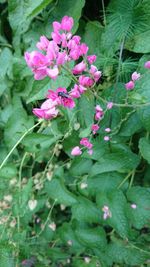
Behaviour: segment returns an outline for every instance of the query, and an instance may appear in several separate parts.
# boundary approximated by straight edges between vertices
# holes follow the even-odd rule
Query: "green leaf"
[[[0,177],[3,178],[8,178],[9,179],[15,177],[17,174],[17,169],[15,165],[13,164],[7,164],[7,165],[3,167],[0,171]]]
[[[144,137],[140,139],[139,142],[139,148],[143,158],[147,160],[150,165],[150,142]]]
[[[128,202],[129,200],[131,204],[136,204],[136,209],[131,208],[131,206],[128,207],[129,217],[131,221],[131,223],[135,228],[140,229],[146,225],[148,224],[149,226],[150,210],[149,206],[150,200],[150,192],[148,188],[143,188],[139,186],[135,186],[137,187],[133,187],[127,192],[127,196]]]
[[[54,178],[56,179],[52,179],[52,181],[46,183],[45,187],[46,193],[47,191],[48,196],[55,200],[57,200],[57,203],[63,204],[67,206],[70,206],[78,202],[75,195],[68,190],[67,189],[61,180]]]
[[[1,51],[0,56],[0,80],[4,78],[5,75],[10,73],[12,65],[12,53],[10,49],[6,48],[5,48]]]
[[[23,108],[18,108],[14,110],[11,116],[8,120],[6,124],[5,129],[4,135],[5,137],[5,141],[8,147],[12,147],[26,131],[33,126],[34,120],[33,122],[33,117],[27,116],[27,114]],[[16,118],[17,115],[17,120]]]
[[[12,28],[14,32],[20,33],[24,33],[28,28],[30,24],[31,18],[32,18],[42,11],[48,4],[52,2],[52,0],[39,0],[35,1],[29,0],[17,0],[13,1],[9,0],[8,2],[9,14],[9,21]]]
[[[98,226],[99,227],[93,228],[85,228],[77,227],[75,230],[75,234],[80,243],[85,246],[89,248],[99,248],[103,250],[104,250],[107,244],[105,233],[105,232],[102,228]]]
[[[78,203],[72,206],[72,218],[80,221],[81,222],[95,223],[99,223],[100,221],[100,212],[99,210],[93,202],[85,198],[81,197],[79,198],[78,199]]]
[[[129,226],[129,225],[126,213],[127,205],[127,203],[124,194],[119,190],[113,190],[113,191],[106,194],[107,193],[98,193],[96,199],[98,205],[99,205],[101,211],[104,206],[108,206],[110,210],[111,214],[111,217],[105,220],[102,218],[104,224],[109,225],[114,228],[119,235],[124,238],[130,237],[129,236],[130,231]]]
[[[146,31],[136,35],[134,35],[133,39],[129,40],[129,43],[128,41],[126,47],[131,51],[135,52],[136,53],[150,53],[150,30],[148,30]]]
[[[76,176],[80,176],[84,174],[87,174],[90,170],[92,166],[92,160],[88,159],[80,158],[75,158],[73,161],[69,171],[72,174],[70,175]]]
[[[139,163],[139,158],[136,154],[130,153],[123,153],[115,152],[117,153],[106,154],[96,163],[95,163],[91,169],[90,174],[90,176],[94,176],[101,173],[109,172],[113,171],[126,172],[132,169],[136,168]]]

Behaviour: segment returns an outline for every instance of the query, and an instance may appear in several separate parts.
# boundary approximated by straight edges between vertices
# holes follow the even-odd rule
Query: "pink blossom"
[[[95,81],[98,81],[102,74],[101,71],[98,71],[97,67],[93,65],[91,65],[90,72],[92,75]]]
[[[66,52],[59,52],[56,60],[56,64],[59,65],[63,65],[67,60]]]
[[[61,29],[69,32],[72,28],[74,23],[73,18],[71,17],[65,16],[62,18],[61,25]]]
[[[107,218],[111,218],[112,216],[111,212],[108,206],[104,205],[102,209],[103,213],[104,211],[103,218],[105,221]]]
[[[34,72],[34,79],[36,80],[40,80],[44,79],[47,75],[47,70],[44,66],[43,68],[33,69],[32,70],[33,74]]]
[[[50,119],[55,118],[58,114],[58,110],[56,108],[57,103],[52,101],[53,100],[49,99],[45,101],[41,106],[41,108],[35,108],[34,107],[33,112],[37,117],[42,118],[47,120]]]
[[[72,157],[73,156],[77,156],[82,154],[82,152],[79,146],[77,146],[73,148],[71,152]]]
[[[110,139],[110,137],[108,136],[104,136],[104,141],[109,141]]]
[[[86,70],[86,65],[83,60],[82,62],[76,65],[75,66],[72,71],[74,75],[75,74],[76,75],[81,73]]]
[[[134,87],[134,82],[133,81],[129,81],[129,82],[125,84],[126,91],[127,90],[132,90]]]
[[[103,110],[100,105],[97,105],[95,108],[96,111],[95,116],[95,120],[97,120],[97,121],[102,119],[102,118],[104,114]]]
[[[53,25],[54,32],[59,32],[57,31],[61,30],[61,24],[59,22],[55,21],[54,20]]]
[[[66,97],[64,97],[58,96],[61,102],[61,106],[62,105],[65,107],[67,107],[71,109],[75,107],[75,102],[73,100],[70,96]],[[59,92],[63,92],[67,94],[68,94],[66,88],[60,88],[62,87],[59,88],[56,90],[57,96]]]
[[[111,132],[111,129],[110,128],[105,128],[105,132],[109,132],[107,133]]]
[[[88,46],[84,43],[83,43],[79,46],[79,50],[80,56],[86,55],[88,51]]]
[[[80,56],[79,51],[78,49],[75,49],[71,50],[69,54],[71,58],[71,59],[76,60],[78,60]]]
[[[53,32],[52,31],[51,36],[53,40],[56,44],[60,44],[62,40],[61,34],[58,32]]]
[[[80,144],[88,148],[89,149],[91,149],[93,146],[94,145],[90,143],[88,139],[89,138],[83,138],[80,140]]]
[[[95,133],[99,130],[100,126],[99,128],[98,124],[93,124],[91,127],[92,132],[93,130],[93,134],[97,134]]]
[[[87,89],[88,88],[83,87],[85,86],[79,85],[79,90],[82,95]]]
[[[59,51],[59,47],[57,45],[54,41],[50,41],[49,44],[47,51],[47,58],[50,60],[48,61],[52,61],[55,60],[57,56]]]
[[[147,61],[144,65],[144,67],[150,69],[150,61]]]
[[[70,39],[68,43],[67,42],[67,46],[70,50],[77,49],[78,49],[78,47],[75,41],[75,39],[74,41],[72,37],[71,41]]]
[[[86,57],[88,58],[87,59],[90,64],[93,64],[96,60],[96,55],[90,55]]]
[[[62,44],[61,44],[63,48],[66,48],[67,46],[67,35],[64,33],[63,32],[61,36],[62,42]]]
[[[75,40],[75,42],[78,46],[80,43],[81,37],[77,35],[74,35],[72,39],[74,42]]]
[[[107,107],[108,111],[109,110],[113,107],[113,102],[108,102]]]
[[[131,208],[136,209],[137,207],[137,205],[135,204],[131,204]]]
[[[45,36],[41,36],[40,39],[40,43],[39,41],[36,45],[38,49],[46,51],[48,47],[49,43],[49,41]]]
[[[47,68],[47,75],[52,79],[56,79],[59,73],[59,71],[56,65],[53,69]]]
[[[140,73],[134,72],[132,75],[132,81],[136,81],[136,80],[140,79],[140,75],[141,77]]]
[[[79,81],[80,85],[87,87],[91,87],[94,83],[94,79],[93,81],[90,77],[82,75],[79,77]]]
[[[74,98],[80,98],[81,95],[79,90],[79,86],[76,84],[75,84],[73,89],[71,91],[69,95],[73,97]]]
[[[91,149],[89,149],[87,153],[90,155],[94,154],[93,153],[93,150]]]

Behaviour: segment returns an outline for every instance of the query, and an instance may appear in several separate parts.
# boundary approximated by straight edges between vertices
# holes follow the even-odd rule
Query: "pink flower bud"
[[[74,23],[73,18],[71,17],[65,16],[62,18],[61,25],[61,29],[69,32],[72,28]]]
[[[76,75],[81,73],[86,70],[86,65],[83,60],[82,62],[78,64],[74,67],[72,72],[74,72],[72,73]]]
[[[113,102],[108,102],[107,107],[108,111],[109,110],[113,107]]]
[[[88,50],[88,46],[84,43],[82,43],[79,48],[80,52],[80,56],[87,54]]]
[[[49,43],[49,41],[45,36],[41,36],[40,39],[40,43],[39,41],[36,45],[38,49],[46,51],[48,47]]]
[[[109,141],[110,139],[110,137],[108,136],[104,136],[104,141]]]
[[[107,133],[111,132],[111,129],[110,128],[106,128],[105,131],[105,132],[109,132]]]
[[[127,90],[132,90],[134,87],[134,82],[133,81],[129,81],[129,82],[125,84],[126,91]]]
[[[131,208],[136,209],[137,207],[137,205],[135,204],[131,204]]]
[[[150,61],[147,61],[144,65],[144,67],[150,69]]]
[[[61,24],[59,22],[55,21],[54,20],[53,25],[54,32],[59,32],[57,31],[61,30]]]
[[[89,63],[89,64],[93,64],[96,60],[96,55],[89,55],[88,57],[87,55],[87,59]]]
[[[51,69],[47,68],[47,75],[52,79],[56,79],[59,73],[59,71],[56,65],[53,69]]]
[[[134,72],[132,75],[132,80],[135,81],[141,78],[139,77],[141,76],[140,73]]]
[[[93,124],[91,127],[92,132],[93,130],[93,134],[97,134],[95,133],[99,130],[100,126],[99,128],[98,124]]]
[[[72,157],[73,156],[77,156],[82,154],[82,152],[79,146],[77,146],[73,148],[71,152]]]
[[[93,150],[91,149],[89,149],[88,152],[89,155],[92,155],[93,154]]]
[[[80,140],[80,144],[88,148],[89,149],[91,149],[93,146],[94,145],[90,143],[88,139],[89,138],[83,138]]]

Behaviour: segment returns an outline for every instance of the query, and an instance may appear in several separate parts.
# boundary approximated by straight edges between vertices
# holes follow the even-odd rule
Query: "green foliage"
[[[150,147],[150,71],[144,67],[145,62],[150,60],[150,20],[150,0],[111,0],[107,1],[77,0],[35,0],[0,0],[1,19],[0,28],[0,144],[0,202],[0,267],[33,266],[40,267],[57,266],[84,267],[88,266],[93,267],[140,267],[149,266],[150,252]],[[61,108],[59,116],[51,121],[41,120],[37,122],[32,112],[33,107],[40,107],[42,100],[46,98],[47,90],[65,86],[69,91],[74,86],[66,68],[62,70],[62,74],[55,81],[48,78],[39,81],[35,80],[24,59],[24,52],[36,50],[36,45],[41,35],[45,35],[50,41],[53,21],[60,21],[64,15],[73,17],[74,21],[73,34],[81,36],[82,40],[89,46],[88,55],[97,54],[97,59],[95,64],[102,73],[102,79],[83,94],[81,98],[76,100],[76,106],[73,110]],[[83,148],[82,155],[74,158],[71,154],[72,147],[79,145],[80,139],[85,137],[90,138],[93,145],[93,154],[89,155]],[[100,105],[104,110],[104,117],[100,122],[100,128],[97,135],[92,136],[91,129],[94,119],[95,105]],[[135,88],[126,92],[124,84],[131,79],[131,75],[134,71],[141,72],[141,78],[135,82]],[[111,110],[106,110],[107,102],[116,102]],[[107,134],[110,138],[109,143],[103,140]],[[112,129],[109,134],[104,130],[108,127]],[[72,62],[67,66],[73,68]],[[105,214],[108,206],[109,214]]]

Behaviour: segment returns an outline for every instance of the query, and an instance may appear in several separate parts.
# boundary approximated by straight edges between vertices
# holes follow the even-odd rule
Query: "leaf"
[[[7,165],[3,167],[0,171],[0,176],[1,178],[5,178],[9,179],[15,177],[17,174],[17,169],[15,165],[13,164],[7,164]]]
[[[105,246],[106,248],[107,243],[106,239],[105,232],[102,228],[98,226],[99,227],[93,228],[85,228],[77,227],[75,230],[75,234],[80,243],[84,246],[89,247],[87,248],[92,248],[94,249],[95,247],[104,250]]]
[[[121,153],[117,152],[115,153],[106,154],[96,163],[95,163],[91,169],[90,174],[90,176],[94,176],[101,173],[104,173],[113,171],[126,172],[132,169],[136,168],[139,163],[139,158],[136,154],[130,153]]]
[[[84,94],[79,100],[79,110],[82,110],[82,113],[79,113],[79,118],[81,125],[86,126],[86,128],[88,128],[90,124],[91,125],[92,125],[94,116],[95,106],[94,99],[92,95],[90,94],[88,95]]]
[[[5,75],[10,73],[12,65],[12,53],[10,49],[6,48],[5,48],[1,51],[0,56],[0,79],[2,79],[6,76]]]
[[[13,1],[9,0],[8,2],[9,20],[11,26],[14,32],[20,33],[24,33],[28,28],[30,24],[31,18],[32,18],[42,11],[48,4],[52,2],[52,0],[39,0],[35,1],[29,0],[17,0]]]
[[[67,189],[61,180],[57,179],[52,179],[52,181],[46,183],[45,187],[46,193],[47,191],[48,196],[55,200],[57,200],[57,203],[63,204],[67,206],[70,206],[78,202],[75,195],[68,190]]]
[[[98,193],[105,192],[105,193],[110,192],[118,187],[121,182],[122,182],[124,175],[120,174],[116,172],[109,172],[104,174],[100,174],[94,177],[88,177],[87,180],[87,190],[90,195],[94,196]],[[125,189],[127,187],[127,183],[125,183],[123,187],[121,187]]]
[[[104,193],[97,193],[96,200],[96,201],[101,211],[104,206],[108,206],[110,210],[111,214],[111,217],[105,220],[102,218],[104,224],[109,225],[114,228],[119,235],[124,238],[125,238],[129,237],[130,229],[129,230],[129,225],[126,213],[127,203],[124,194],[119,190],[113,190],[112,192]]]
[[[81,197],[78,198],[78,203],[74,204],[72,207],[72,219],[75,219],[80,221],[81,222],[95,223],[99,223],[100,221],[100,212],[99,210],[93,202],[85,198]]]
[[[137,187],[133,187],[127,192],[127,196],[128,202],[129,200],[131,204],[136,204],[136,209],[131,208],[131,206],[128,207],[129,217],[131,221],[131,223],[135,228],[140,229],[146,225],[150,223],[150,192],[148,188],[143,188],[139,186],[135,186]]]
[[[136,53],[150,53],[150,30],[147,30],[143,32],[136,35],[134,35],[133,39],[131,39],[128,41],[126,46],[128,50],[132,51]]]
[[[143,139],[142,137],[139,141],[139,148],[143,158],[147,160],[150,165],[150,143],[147,139],[143,137]]]
[[[76,176],[80,176],[84,174],[87,174],[90,170],[92,166],[92,160],[88,159],[80,158],[75,158],[73,161],[69,171],[72,174],[70,175]]]
[[[4,138],[5,136],[5,141],[8,147],[12,147],[26,131],[33,126],[33,117],[28,116],[23,108],[18,108],[14,110],[11,116],[8,120],[5,127]],[[16,113],[17,115],[17,121],[16,118]]]

